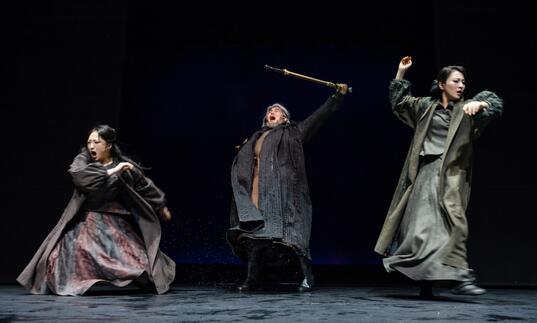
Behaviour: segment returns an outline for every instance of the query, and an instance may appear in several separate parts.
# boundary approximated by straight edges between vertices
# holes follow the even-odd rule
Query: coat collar
[[[428,106],[425,110],[421,115],[419,118],[419,121],[421,121],[425,116],[429,114],[433,108],[434,107],[436,106],[438,102],[435,101],[428,105]]]
[[[435,100],[426,108],[424,112],[419,118],[420,122],[430,111],[432,113],[431,109],[434,110],[438,109],[440,104],[440,100],[436,99],[438,100]],[[457,103],[454,103],[450,102],[447,108],[448,109],[453,113],[455,106],[459,104],[462,100]]]
[[[449,149],[451,144],[464,115],[464,110],[462,109],[464,104],[462,100],[460,101],[454,105],[453,109],[450,123],[446,140],[444,152],[444,158]]]

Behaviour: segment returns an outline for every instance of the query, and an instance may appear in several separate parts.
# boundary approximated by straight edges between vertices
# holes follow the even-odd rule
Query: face
[[[266,121],[266,125],[270,128],[273,128],[283,123],[287,122],[287,118],[285,114],[282,109],[277,106],[270,108],[267,112],[265,117]]]
[[[87,148],[93,160],[100,161],[98,162],[104,163],[110,160],[111,154],[111,145],[106,142],[105,140],[100,137],[96,131],[93,131],[88,138],[87,143]]]
[[[464,75],[460,72],[455,70],[450,74],[445,83],[441,82],[439,84],[440,89],[443,91],[442,95],[445,100],[450,101],[457,101],[461,99],[463,95],[465,88],[465,80]]]

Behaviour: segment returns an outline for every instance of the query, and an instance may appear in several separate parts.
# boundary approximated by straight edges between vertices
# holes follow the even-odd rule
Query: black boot
[[[260,248],[252,247],[248,253],[248,262],[247,277],[245,281],[241,285],[237,287],[237,290],[241,292],[254,290],[257,289],[259,281],[259,275],[261,267],[260,260]]]
[[[434,299],[433,288],[432,282],[430,281],[420,281],[420,292],[419,297],[423,299]]]
[[[468,271],[463,280],[451,290],[451,293],[459,295],[468,295],[472,296],[485,294],[486,290],[476,285],[476,280],[472,270],[468,270]]]
[[[299,292],[309,292],[313,290],[314,288],[315,282],[312,270],[312,267],[311,262],[307,257],[303,256],[299,256],[299,260],[300,264],[304,277],[304,278],[297,290]]]

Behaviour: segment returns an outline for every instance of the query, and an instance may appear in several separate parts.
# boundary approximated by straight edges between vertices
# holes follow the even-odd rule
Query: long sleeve
[[[403,79],[397,80],[393,79],[389,86],[389,98],[392,108],[393,113],[404,123],[413,128],[415,128],[418,120],[425,107],[425,102],[428,98],[413,97],[411,93],[411,83],[407,80]]]
[[[109,179],[106,168],[100,162],[92,162],[90,157],[87,153],[83,152],[75,157],[68,171],[72,178],[74,184],[77,189],[84,193],[95,191],[103,187]]]
[[[319,130],[332,113],[336,111],[341,103],[344,95],[338,92],[329,97],[325,102],[325,103],[318,108],[307,118],[299,123],[298,122],[298,127],[301,133],[303,142],[309,141],[314,134]]]
[[[485,110],[481,111],[473,117],[474,123],[474,137],[479,137],[482,133],[487,125],[493,120],[498,118],[502,116],[503,110],[503,100],[494,93],[490,91],[482,91],[475,95],[472,100],[479,101],[484,101],[488,103],[489,107]]]
[[[131,171],[127,173],[123,173],[121,176],[125,179],[127,183],[131,184],[132,188],[147,202],[148,202],[155,211],[159,210],[166,205],[166,198],[164,192],[155,185],[152,180],[145,176],[139,169],[136,168]]]

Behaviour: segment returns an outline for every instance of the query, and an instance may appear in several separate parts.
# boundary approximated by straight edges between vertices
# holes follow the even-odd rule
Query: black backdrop
[[[478,270],[480,280],[488,284],[537,285],[533,256],[537,241],[533,231],[537,224],[531,202],[535,194],[535,114],[530,87],[536,71],[535,39],[529,34],[536,15],[525,6],[492,5],[485,2],[450,3],[409,1],[397,5],[380,2],[350,11],[349,3],[314,4],[271,1],[243,4],[226,2],[185,6],[179,3],[126,1],[80,2],[57,1],[36,4],[24,1],[3,11],[2,36],[6,43],[2,65],[3,75],[8,76],[2,101],[6,128],[1,165],[5,179],[2,188],[1,281],[12,282],[57,220],[73,190],[66,169],[93,124],[101,120],[118,128],[124,149],[151,169],[148,174],[167,194],[175,218],[163,226],[162,248],[181,265],[238,264],[224,241],[230,200],[229,171],[235,153],[234,146],[258,128],[266,106],[276,101],[285,104],[296,121],[308,116],[333,90],[265,71],[266,64],[352,85],[355,92],[347,96],[341,110],[305,149],[314,213],[312,252],[315,265],[378,266],[381,258],[371,252],[390,201],[412,133],[392,115],[387,100],[387,85],[395,73],[399,57],[412,54],[415,64],[407,76],[413,82],[414,94],[425,95],[438,68],[448,64],[463,64],[469,70],[467,96],[486,88],[495,91],[505,99],[505,117],[493,124],[475,145],[474,185],[468,215],[470,223],[469,253],[471,265]]]

